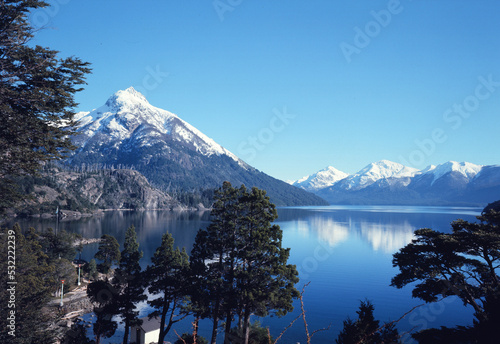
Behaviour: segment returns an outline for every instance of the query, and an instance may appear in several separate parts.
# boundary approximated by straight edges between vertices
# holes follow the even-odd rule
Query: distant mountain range
[[[141,93],[130,87],[111,96],[104,105],[90,112],[80,112],[75,119],[79,122],[73,141],[78,148],[67,160],[67,164],[73,166],[94,165],[111,166],[115,168],[130,167],[142,173],[151,184],[163,190],[179,189],[186,190],[203,189],[220,187],[226,180],[237,186],[244,184],[248,187],[256,186],[267,191],[272,201],[278,205],[321,205],[327,203],[318,196],[274,178],[252,167],[194,127],[171,112],[152,106]]]
[[[450,161],[436,166],[432,165],[422,170],[409,167],[391,161],[383,160],[368,165],[357,173],[349,175],[334,168],[330,167],[313,174],[292,182],[290,184],[312,192],[326,200],[331,204],[415,205],[455,205],[482,206],[500,199],[500,165],[486,166],[476,165],[471,163]]]

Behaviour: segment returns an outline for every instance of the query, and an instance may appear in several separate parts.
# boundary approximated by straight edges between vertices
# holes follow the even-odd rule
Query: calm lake
[[[459,218],[470,221],[476,221],[475,216],[480,214],[482,208],[381,206],[330,206],[326,207],[287,207],[278,209],[279,218],[276,223],[283,229],[283,246],[291,248],[290,263],[297,265],[301,280],[297,287],[299,291],[305,283],[310,282],[304,292],[304,303],[310,332],[331,325],[329,331],[319,332],[313,337],[312,343],[334,342],[346,317],[355,318],[360,301],[367,299],[375,305],[375,317],[383,322],[396,320],[422,301],[411,298],[411,288],[398,289],[389,286],[391,278],[397,273],[397,269],[392,267],[392,254],[411,241],[414,230],[424,227],[450,233],[450,222]],[[59,228],[79,233],[89,238],[112,234],[122,245],[126,228],[133,224],[136,228],[141,248],[144,252],[143,267],[147,265],[160,242],[162,234],[168,231],[174,236],[177,246],[191,249],[197,230],[209,225],[209,213],[155,211],[133,212],[106,212],[103,216],[59,223]],[[439,303],[425,305],[418,308],[397,323],[400,332],[443,326],[467,325],[472,323],[472,309],[464,306],[459,300],[450,298]],[[272,335],[276,337],[300,312],[300,303],[296,302],[294,312],[282,318],[271,317],[260,320],[263,325],[270,327]],[[306,343],[304,324],[301,318],[285,333],[280,343]],[[24,229],[31,226],[41,230],[55,226],[55,219],[31,219],[18,221]],[[90,261],[97,249],[97,243],[85,247],[82,258]],[[176,327],[179,334],[190,330],[190,319],[186,319]],[[210,322],[201,322],[201,333],[207,337],[210,332]],[[147,305],[141,305],[141,316],[146,316],[149,310]],[[174,342],[176,337],[172,330],[167,339]],[[106,342],[120,342],[119,336]],[[406,337],[405,342],[412,342]]]

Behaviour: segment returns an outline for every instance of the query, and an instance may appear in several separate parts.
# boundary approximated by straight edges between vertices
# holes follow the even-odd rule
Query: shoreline
[[[125,208],[115,209],[111,208],[107,209],[100,209],[95,211],[91,213],[83,213],[78,211],[64,210],[59,210],[59,215],[52,213],[47,213],[35,214],[21,217],[19,214],[12,212],[7,214],[2,218],[0,218],[0,225],[2,225],[10,220],[17,218],[34,218],[49,219],[56,218],[58,215],[60,221],[67,221],[78,220],[82,218],[87,218],[105,215],[103,214],[107,212],[120,211],[158,211],[181,212],[200,212],[211,211],[213,208],[197,207],[185,207],[177,206],[173,208],[149,208],[141,209]]]

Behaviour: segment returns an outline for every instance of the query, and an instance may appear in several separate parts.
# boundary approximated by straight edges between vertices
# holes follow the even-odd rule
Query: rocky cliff
[[[20,212],[29,215],[48,213],[55,214],[56,209],[65,210],[72,210],[82,212],[91,212],[101,209],[132,209],[136,210],[155,209],[178,209],[181,205],[169,195],[151,186],[143,175],[137,171],[126,169],[105,169],[90,171],[70,171],[55,167],[45,169],[38,177],[24,177],[18,183],[32,198],[20,205]]]

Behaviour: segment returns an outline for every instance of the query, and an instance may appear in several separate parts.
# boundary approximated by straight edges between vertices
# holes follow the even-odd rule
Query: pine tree
[[[114,335],[117,328],[117,323],[112,319],[118,312],[118,301],[119,297],[117,289],[106,279],[104,280],[100,280],[90,283],[87,288],[87,294],[93,305],[93,311],[96,317],[93,327],[93,330],[96,344],[100,344],[101,338],[108,338]]]
[[[249,343],[250,327],[250,316],[254,314],[263,317],[272,312],[280,317],[293,309],[292,303],[294,298],[298,297],[299,293],[294,286],[298,281],[298,273],[294,265],[287,264],[291,249],[282,248],[282,232],[279,226],[270,224],[278,217],[276,209],[267,196],[265,191],[254,187],[250,193],[243,193],[240,199],[241,209],[236,263],[235,284],[237,292],[237,302],[235,310],[239,313],[239,327],[244,335],[244,344]]]
[[[379,321],[374,318],[374,306],[370,301],[366,300],[360,302],[359,310],[355,312],[358,314],[358,319],[354,321],[348,317],[343,323],[343,328],[336,340],[336,344],[365,344],[400,343],[398,330],[395,329],[393,324],[387,324],[383,326],[379,326]]]
[[[49,260],[43,251],[36,234],[32,228],[26,238],[17,224],[11,229],[1,229],[0,238],[0,266],[1,270],[0,277],[0,282],[3,287],[0,293],[1,310],[0,327],[0,343],[25,344],[35,343],[44,344],[54,343],[54,335],[47,330],[49,318],[41,312],[41,308],[51,299],[51,294],[61,282],[54,279],[54,267],[49,265]],[[15,327],[7,327],[11,324]],[[11,336],[9,332],[16,335]]]
[[[400,288],[409,284],[413,285],[412,295],[428,302],[438,301],[438,297],[458,296],[465,305],[470,305],[474,310],[475,322],[474,328],[470,328],[473,337],[477,339],[479,343],[489,343],[489,339],[496,334],[500,315],[500,277],[498,273],[500,261],[500,202],[498,201],[487,206],[477,218],[479,222],[473,223],[462,220],[452,222],[452,233],[442,233],[426,228],[415,231],[416,239],[393,255],[393,265],[398,267],[400,271],[391,281],[391,285]],[[449,329],[443,329],[443,333],[453,335],[454,331]],[[460,334],[464,329],[457,329]]]
[[[211,215],[212,221],[206,230],[201,230],[197,233],[191,254],[191,265],[194,289],[192,297],[195,314],[203,318],[209,317],[213,320],[211,343],[215,344],[216,340],[219,320],[226,314],[226,322],[229,317],[229,325],[225,327],[227,334],[230,330],[233,307],[228,306],[235,301],[235,291],[233,287],[235,250],[236,230],[236,217],[238,213],[238,197],[239,191],[231,186],[230,182],[224,182],[222,187],[215,191]]]
[[[231,324],[236,314],[239,318],[238,327],[240,333],[244,334],[243,342],[248,344],[250,331],[250,315],[255,314],[261,316],[265,316],[272,312],[280,317],[293,309],[292,300],[300,295],[294,286],[298,281],[297,272],[295,266],[287,264],[289,249],[282,248],[282,232],[279,226],[270,224],[278,217],[275,207],[266,195],[265,191],[254,188],[249,193],[243,184],[238,190],[226,182],[215,194],[212,215],[212,221],[206,230],[199,230],[191,255],[193,274],[201,300],[196,306],[205,312],[197,312],[199,316],[206,317],[208,312],[213,320],[212,343],[215,343],[218,320],[224,315],[226,322],[225,335],[227,340],[231,335]]]
[[[62,258],[72,262],[76,254],[76,250],[73,244],[75,237],[74,233],[69,233],[64,230],[60,231],[56,234],[52,228],[48,228],[46,232],[42,234],[43,240],[41,240],[42,246],[45,252],[51,260],[57,260]]]
[[[136,234],[135,228],[132,224],[127,230],[125,234],[125,239],[119,265],[115,272],[113,283],[114,287],[119,291],[118,302],[118,307],[125,329],[123,340],[123,344],[128,344],[130,327],[140,325],[142,321],[138,317],[139,312],[136,309],[136,305],[140,302],[148,299],[144,294],[145,283],[143,274],[139,262],[143,255],[142,251],[139,251],[139,246]]]
[[[82,89],[78,86],[84,83],[84,76],[90,72],[88,64],[75,57],[59,59],[56,51],[38,46],[33,47],[28,44],[35,32],[28,19],[30,11],[48,6],[46,2],[39,0],[27,0],[21,1],[7,0],[1,2],[0,11],[0,156],[0,213],[22,197],[15,185],[14,178],[19,175],[35,173],[41,167],[41,162],[61,158],[73,148],[70,139],[75,122],[73,120],[75,103],[74,94]]]
[[[120,249],[119,244],[116,239],[112,236],[105,234],[100,238],[102,239],[99,245],[98,250],[95,255],[95,258],[103,262],[97,266],[103,273],[107,273],[111,267],[113,263],[118,263],[120,260]]]
[[[89,274],[89,279],[96,280],[98,275],[96,262],[95,259],[91,259],[88,266]]]
[[[158,342],[163,343],[166,335],[175,323],[185,318],[190,313],[187,305],[188,297],[187,289],[189,272],[189,261],[188,256],[185,250],[174,249],[174,239],[170,233],[167,233],[162,236],[162,242],[151,259],[152,265],[147,267],[146,274],[150,293],[158,297],[147,302],[156,310],[150,314],[151,317],[156,316],[160,316],[160,332]]]

